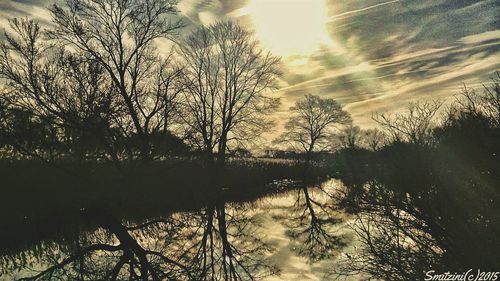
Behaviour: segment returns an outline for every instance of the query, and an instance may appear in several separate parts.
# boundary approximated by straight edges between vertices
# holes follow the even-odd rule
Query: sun
[[[326,30],[326,24],[328,19],[325,0],[250,0],[247,6],[240,11],[240,14],[249,16],[254,27],[256,34],[264,48],[268,49],[277,55],[286,56],[308,55],[315,51],[322,45],[329,44],[330,39]]]

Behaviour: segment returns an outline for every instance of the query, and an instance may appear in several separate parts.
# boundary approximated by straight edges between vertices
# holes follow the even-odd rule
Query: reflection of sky
[[[332,280],[331,273],[343,252],[349,252],[353,251],[352,232],[349,225],[353,223],[352,217],[342,213],[334,212],[325,215],[319,207],[315,207],[316,214],[324,219],[331,218],[335,218],[343,220],[337,224],[323,228],[329,233],[343,238],[347,245],[330,258],[313,262],[306,257],[297,254],[295,248],[304,241],[295,240],[289,237],[286,233],[289,229],[287,225],[287,220],[297,222],[302,213],[304,219],[305,227],[309,224],[310,214],[300,208],[294,212],[293,209],[297,199],[301,200],[301,204],[305,204],[301,190],[295,190],[275,196],[265,197],[257,201],[257,206],[255,213],[261,228],[265,243],[275,248],[270,258],[270,262],[276,265],[280,270],[280,274],[268,277],[263,280],[267,281],[288,280]],[[327,194],[333,194],[335,189],[343,185],[339,180],[330,180],[320,185],[323,191],[312,188],[308,188],[309,196],[316,202],[320,202],[327,205],[331,203],[331,199]],[[360,280],[355,276],[345,280]]]
[[[305,224],[298,229],[302,230],[309,225],[311,217],[310,212],[303,209],[306,203],[301,188],[273,195],[269,195],[250,203],[226,203],[226,221],[229,234],[229,242],[238,250],[242,252],[261,246],[257,244],[248,244],[248,237],[257,238],[272,249],[263,257],[250,256],[254,258],[262,258],[270,265],[276,266],[279,270],[279,274],[264,277],[263,281],[275,281],[282,280],[295,281],[318,280],[332,280],[331,274],[344,253],[354,252],[357,244],[350,226],[354,223],[353,217],[337,211],[327,212],[315,205],[314,210],[316,216],[324,220],[335,218],[341,220],[336,224],[328,225],[323,228],[327,233],[344,238],[347,246],[335,251],[331,258],[312,262],[306,257],[297,253],[296,248],[305,242],[301,239],[295,239],[286,234],[291,229],[290,225],[300,222]],[[201,239],[202,232],[197,221],[191,221],[198,216],[191,213],[178,213],[173,215],[173,225],[164,223],[152,224],[151,228],[146,227],[128,232],[145,249],[160,252],[173,258],[179,249],[188,249],[192,243]],[[54,253],[59,253],[59,247],[65,248],[62,252],[63,257],[68,253],[76,254],[71,247],[66,249],[63,245],[73,240],[69,239],[57,247],[58,240],[36,244],[37,251],[20,253],[34,261],[30,268],[41,271],[52,265],[53,260],[47,261],[47,257],[53,258]],[[308,192],[311,199],[325,206],[332,204],[331,196],[339,188],[343,186],[340,181],[331,179],[321,184],[321,189],[309,187]],[[99,243],[117,245],[121,244],[114,235],[102,229],[91,232],[81,232],[79,235],[85,246]],[[92,258],[103,261],[94,263],[106,270],[111,269],[117,260],[103,253],[97,252]],[[15,272],[8,270],[6,276],[0,276],[0,281],[14,280],[33,275],[34,271],[29,269],[23,269]],[[242,216],[253,219],[244,222],[245,226],[237,224]],[[257,276],[262,273],[259,268],[251,273]],[[358,276],[353,276],[344,280],[359,280]],[[138,225],[134,222],[127,222],[129,226]],[[40,260],[35,259],[32,255],[40,255]],[[67,266],[68,272],[72,273],[71,266]],[[173,240],[165,239],[169,234]],[[88,255],[89,266],[92,256]],[[148,218],[144,221],[154,221]],[[240,229],[245,232],[239,234]],[[297,209],[297,200],[300,204]],[[191,236],[195,233],[199,236]]]
[[[283,57],[285,71],[280,92],[285,110],[296,98],[308,93],[337,98],[345,106],[359,124],[369,124],[372,112],[398,109],[407,102],[419,99],[448,97],[457,93],[462,82],[477,86],[482,81],[486,81],[500,65],[500,2],[493,0],[472,1],[468,0],[359,0],[344,1],[322,0],[181,0],[179,7],[185,17],[193,23],[209,23],[221,18],[235,18],[255,31],[257,37],[261,40],[264,47]],[[5,25],[6,17],[35,15],[47,21],[48,15],[42,7],[45,0],[2,0],[0,4],[0,24]]]

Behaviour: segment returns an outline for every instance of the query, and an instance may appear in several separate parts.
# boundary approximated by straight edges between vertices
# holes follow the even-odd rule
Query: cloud
[[[345,1],[324,0],[292,0],[297,1],[325,1],[328,10],[326,28],[331,43],[326,44],[313,53],[283,58],[282,89],[274,94],[282,98],[282,107],[276,118],[286,118],[286,109],[303,95],[309,93],[337,99],[351,113],[358,124],[367,126],[372,125],[371,112],[398,110],[411,101],[430,98],[446,98],[456,94],[462,82],[478,85],[480,81],[486,80],[492,72],[500,68],[500,17],[500,3],[495,0],[356,0]],[[191,26],[210,23],[222,19],[236,19],[250,29],[254,29],[250,15],[241,13],[252,0],[181,0],[178,6],[182,15]],[[49,2],[38,0],[27,0],[23,1],[3,0],[0,4],[0,25],[6,27],[6,19],[15,16],[31,16],[48,22],[50,17],[44,8]],[[287,6],[283,0],[282,10],[276,11],[276,21],[280,20],[280,13],[286,12]]]
[[[228,18],[231,13],[245,5],[246,0],[215,0],[211,1],[203,0],[181,0],[178,5],[178,7],[182,14],[192,22],[194,23],[207,24],[219,19]]]
[[[47,26],[50,24],[50,14],[46,8],[48,4],[46,1],[36,0],[28,0],[24,1],[18,0],[14,1],[10,0],[0,0],[0,30],[3,30],[0,33],[0,40],[4,39],[4,31],[10,32],[9,19],[18,18],[30,18],[35,20],[42,24],[42,25]]]
[[[500,68],[500,36],[498,15],[500,11],[498,1],[458,1],[452,0],[422,1],[361,1],[356,0],[342,2],[330,1],[330,19],[328,30],[333,41],[341,47],[321,51],[308,59],[315,64],[310,78],[303,75],[299,79],[291,80],[288,87],[283,89],[283,95],[293,101],[305,93],[311,93],[338,99],[354,117],[355,121],[361,125],[372,126],[371,113],[375,111],[388,111],[397,110],[405,106],[408,102],[422,99],[437,98],[445,99],[457,93],[462,82],[476,84],[485,80],[496,70]],[[301,69],[307,69],[307,65],[302,65]],[[288,73],[287,77],[297,78]]]
[[[18,0],[14,1],[10,0],[5,0],[0,2],[0,18],[3,22],[7,19],[18,17],[28,17],[36,19],[40,21],[46,22],[50,21],[49,13],[46,9],[48,5],[47,1],[35,0],[30,0],[22,1]]]
[[[336,20],[340,18],[345,18],[354,14],[358,13],[362,13],[372,9],[386,5],[395,3],[401,1],[399,0],[391,0],[393,1],[389,1],[376,4],[362,8],[341,13],[330,17],[330,20]]]
[[[475,34],[463,37],[458,41],[467,44],[474,44],[492,41],[492,42],[497,41],[500,39],[500,30],[496,30],[492,31],[489,31],[478,34]]]

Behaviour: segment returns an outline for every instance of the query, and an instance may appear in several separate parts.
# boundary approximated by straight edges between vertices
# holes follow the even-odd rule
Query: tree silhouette
[[[386,114],[388,113],[374,114],[373,119],[387,131],[394,141],[409,141],[415,144],[422,144],[427,141],[430,141],[432,129],[435,124],[433,122],[435,116],[442,104],[442,102],[436,101],[422,101],[418,102],[411,102],[404,111],[396,115]]]
[[[309,159],[315,149],[323,149],[328,147],[328,142],[332,137],[339,125],[346,125],[350,123],[351,119],[348,113],[342,110],[341,106],[334,99],[323,99],[317,96],[307,95],[301,100],[296,102],[295,106],[291,107],[290,110],[292,115],[285,125],[286,131],[277,141],[288,144],[296,150],[306,153],[306,158]]]
[[[163,128],[164,116],[162,110],[166,108],[165,99],[165,78],[162,73],[166,62],[162,62],[162,58],[155,53],[155,41],[172,36],[183,24],[178,20],[172,20],[172,16],[177,12],[175,6],[176,2],[168,0],[156,1],[139,1],[111,0],[101,1],[80,0],[66,2],[65,7],[55,5],[50,9],[56,26],[48,33],[51,38],[57,42],[71,47],[81,54],[91,58],[99,63],[103,67],[121,102],[127,113],[126,121],[131,121],[133,129],[127,128],[124,132],[137,134],[139,141],[139,149],[142,157],[148,157],[149,149],[148,138],[149,134]],[[121,127],[129,125],[125,123]]]
[[[363,140],[363,136],[360,127],[351,124],[342,129],[338,137],[343,148],[355,148],[361,146],[361,144]]]
[[[0,49],[0,76],[6,79],[9,91],[16,96],[16,107],[29,108],[36,116],[51,119],[60,131],[70,128],[74,137],[77,129],[81,137],[90,133],[106,147],[108,156],[116,160],[128,156],[146,159],[151,157],[151,145],[148,138],[152,135],[166,134],[175,108],[175,99],[180,90],[177,82],[180,72],[171,62],[171,55],[160,56],[154,46],[158,40],[169,38],[182,26],[179,20],[173,20],[176,10],[174,1],[137,1],[111,0],[101,1],[80,0],[64,2],[63,6],[53,5],[50,9],[53,19],[53,27],[43,31],[37,23],[26,19],[9,21],[15,34],[8,34]],[[121,144],[128,144],[126,155],[117,147],[113,146],[117,138],[128,138]],[[41,38],[44,31],[49,39]]]
[[[111,137],[107,133],[111,116],[121,108],[110,99],[110,89],[103,76],[103,70],[95,61],[85,59],[65,53],[60,49],[41,41],[41,33],[40,26],[32,21],[15,19],[10,22],[15,34],[6,34],[7,39],[0,47],[0,75],[6,79],[8,95],[11,101],[9,105],[10,113],[22,111],[30,115],[29,119],[42,121],[53,130],[58,142],[73,142],[74,146],[64,152],[67,155],[82,149],[75,140],[89,134],[93,134],[95,138],[101,142],[103,147],[111,148],[108,144]],[[18,145],[18,150],[36,154],[40,151]],[[108,151],[113,156],[117,155]]]
[[[377,151],[379,148],[383,146],[385,141],[386,141],[386,137],[385,133],[377,128],[372,128],[374,129],[369,129],[364,131],[363,136],[364,141],[366,146],[373,151]]]
[[[182,41],[178,48],[185,66],[183,74],[184,83],[183,100],[184,114],[182,116],[188,130],[192,132],[194,144],[204,151],[208,160],[212,162],[216,152],[218,164],[224,164],[228,145],[232,143],[238,144],[256,136],[270,124],[264,115],[277,106],[277,100],[264,95],[271,89],[275,87],[275,80],[279,74],[278,67],[279,59],[262,51],[250,33],[234,22],[220,22],[208,27],[200,27]]]

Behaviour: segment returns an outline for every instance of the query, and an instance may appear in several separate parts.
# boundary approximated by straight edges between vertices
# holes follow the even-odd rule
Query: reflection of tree
[[[321,196],[329,198],[330,196],[326,191],[320,188],[317,192],[320,196],[314,196],[315,193],[310,192],[306,186],[297,191],[297,197],[292,208],[292,215],[287,218],[285,223],[288,228],[287,234],[297,242],[295,249],[299,255],[306,256],[312,262],[331,257],[335,254],[335,250],[344,245],[341,238],[333,232],[331,228],[335,225],[339,223],[339,219],[334,217],[333,210],[331,207]]]
[[[351,182],[347,183],[344,180],[344,184],[347,186],[342,190],[338,190],[334,196],[338,203],[339,207],[344,209],[348,213],[350,214],[359,212],[361,196],[362,198],[364,191],[364,183],[355,182]]]
[[[421,209],[416,208],[412,199],[403,193],[393,191],[377,182],[371,181],[359,192],[345,192],[346,197],[352,196],[356,198],[345,198],[345,202],[356,202],[355,223],[352,224],[352,228],[356,234],[361,246],[352,253],[344,253],[343,258],[334,272],[336,277],[343,277],[360,274],[367,274],[375,279],[392,280],[421,280],[425,271],[432,269],[438,270],[438,261],[443,249],[441,242],[433,238],[438,236],[436,232],[438,226],[423,214]]]
[[[491,86],[486,86],[483,94],[465,88],[454,103],[450,104],[442,123],[436,127],[434,117],[441,104],[437,102],[423,102],[412,104],[399,115],[378,115],[374,117],[394,139],[368,158],[373,169],[365,174],[355,173],[342,180],[347,186],[344,196],[341,200],[342,206],[357,216],[353,228],[359,239],[359,248],[345,254],[343,261],[335,270],[337,277],[361,274],[375,279],[394,280],[423,280],[427,270],[458,272],[464,272],[470,269],[495,270],[498,266],[500,244],[498,238],[499,229],[498,160],[499,150],[498,141],[500,131],[498,125],[500,88],[496,79]]]
[[[187,231],[186,240],[180,242],[184,244],[189,241],[194,241],[183,246],[187,248],[184,258],[188,260],[196,280],[251,280],[275,273],[275,268],[266,261],[265,256],[271,250],[257,235],[255,227],[255,221],[249,212],[242,209],[249,206],[232,206],[227,209],[225,202],[218,202],[213,204],[209,204],[204,210],[192,215],[191,224]]]
[[[169,257],[170,251],[167,255],[167,245],[174,235],[172,233],[172,225],[170,221],[160,220],[135,226],[126,226],[114,219],[100,217],[96,219],[101,228],[91,233],[76,231],[74,237],[59,242],[43,243],[33,250],[21,253],[12,257],[4,257],[2,261],[4,273],[17,270],[30,270],[32,264],[41,265],[45,268],[33,276],[18,279],[21,280],[143,280],[188,279],[190,275],[189,268]],[[163,242],[159,243],[157,237],[164,237]]]
[[[253,280],[276,273],[276,269],[265,259],[271,249],[258,237],[256,223],[250,211],[243,211],[250,206],[232,205],[229,209],[224,201],[216,201],[199,212],[173,215],[168,218],[149,221],[138,225],[130,225],[101,214],[88,215],[92,222],[100,226],[97,230],[90,232],[77,230],[70,234],[64,234],[62,239],[51,242],[42,242],[30,249],[17,254],[0,257],[0,274],[11,275],[18,271],[28,273],[18,280]]]

